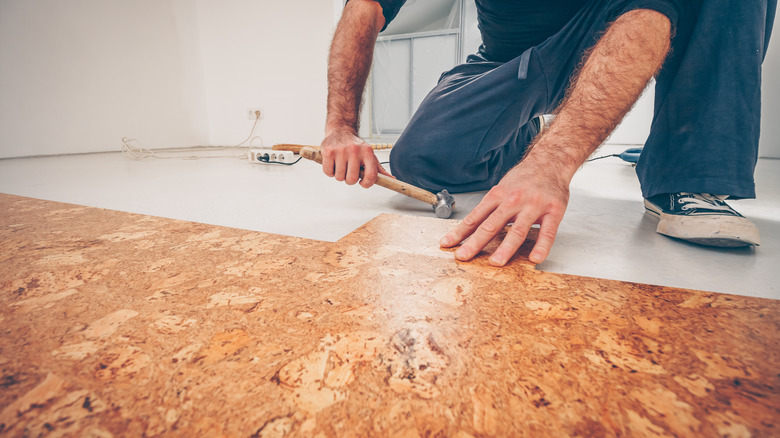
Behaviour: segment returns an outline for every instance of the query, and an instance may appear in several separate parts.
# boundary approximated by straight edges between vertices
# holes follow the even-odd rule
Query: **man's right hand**
[[[338,130],[328,134],[321,144],[322,164],[324,173],[330,177],[334,177],[337,181],[344,181],[349,185],[353,185],[359,181],[362,187],[367,188],[373,185],[377,180],[378,172],[390,176],[390,175],[381,165],[370,145],[356,135],[350,130]],[[360,175],[362,169],[363,173],[362,179]]]

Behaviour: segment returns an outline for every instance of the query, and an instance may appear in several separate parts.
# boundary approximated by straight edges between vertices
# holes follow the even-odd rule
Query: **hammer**
[[[432,205],[434,211],[437,217],[446,219],[450,217],[452,213],[452,209],[455,203],[454,198],[450,195],[446,189],[436,194],[430,192],[415,186],[387,176],[383,174],[378,174],[376,184],[426,203]],[[300,153],[301,157],[314,161],[322,165],[322,156],[319,150],[307,146],[300,149]]]

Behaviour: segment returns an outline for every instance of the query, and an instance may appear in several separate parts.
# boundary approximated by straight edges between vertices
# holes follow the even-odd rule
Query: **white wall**
[[[149,147],[171,147],[201,144],[208,142],[205,99],[197,38],[198,33],[194,4],[186,0],[1,0],[0,6],[0,157],[120,150],[122,136],[136,137]]]
[[[334,28],[335,3],[318,0],[308,1],[250,0],[196,0],[207,100],[210,143],[217,145],[231,145],[243,140],[253,123],[245,117],[247,108],[260,107],[265,111],[257,132],[263,139],[264,144],[287,143],[319,144],[323,137],[326,109],[327,83],[327,53]]]
[[[262,107],[265,113],[256,131],[267,145],[284,142],[320,143],[325,119],[327,52],[340,8],[339,1],[282,2],[275,0],[0,0],[0,157],[40,155],[120,150],[122,136],[135,137],[147,148],[237,144],[246,137],[253,122],[245,117],[248,107]]]

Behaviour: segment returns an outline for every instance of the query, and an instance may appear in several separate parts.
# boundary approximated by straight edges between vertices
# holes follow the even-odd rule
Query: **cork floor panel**
[[[382,215],[335,243],[316,241],[0,194],[0,328],[0,435],[15,436],[458,436],[777,436],[780,416],[780,301],[670,288],[541,272],[526,260],[527,246],[503,269],[491,268],[485,255],[461,264],[435,243],[451,224],[443,220]]]

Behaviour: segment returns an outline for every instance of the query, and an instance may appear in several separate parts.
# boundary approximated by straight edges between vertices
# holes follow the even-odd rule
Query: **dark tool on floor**
[[[412,185],[387,176],[379,173],[376,184],[402,194],[432,205],[434,211],[437,217],[446,219],[451,216],[453,207],[455,203],[454,198],[450,195],[446,189],[436,194],[430,192]],[[321,164],[322,160],[320,151],[312,147],[306,147],[300,148],[300,153],[301,157],[314,161]]]
[[[635,164],[637,163],[643,149],[641,146],[637,148],[633,148],[627,149],[623,152],[617,155],[622,159],[627,162]]]

